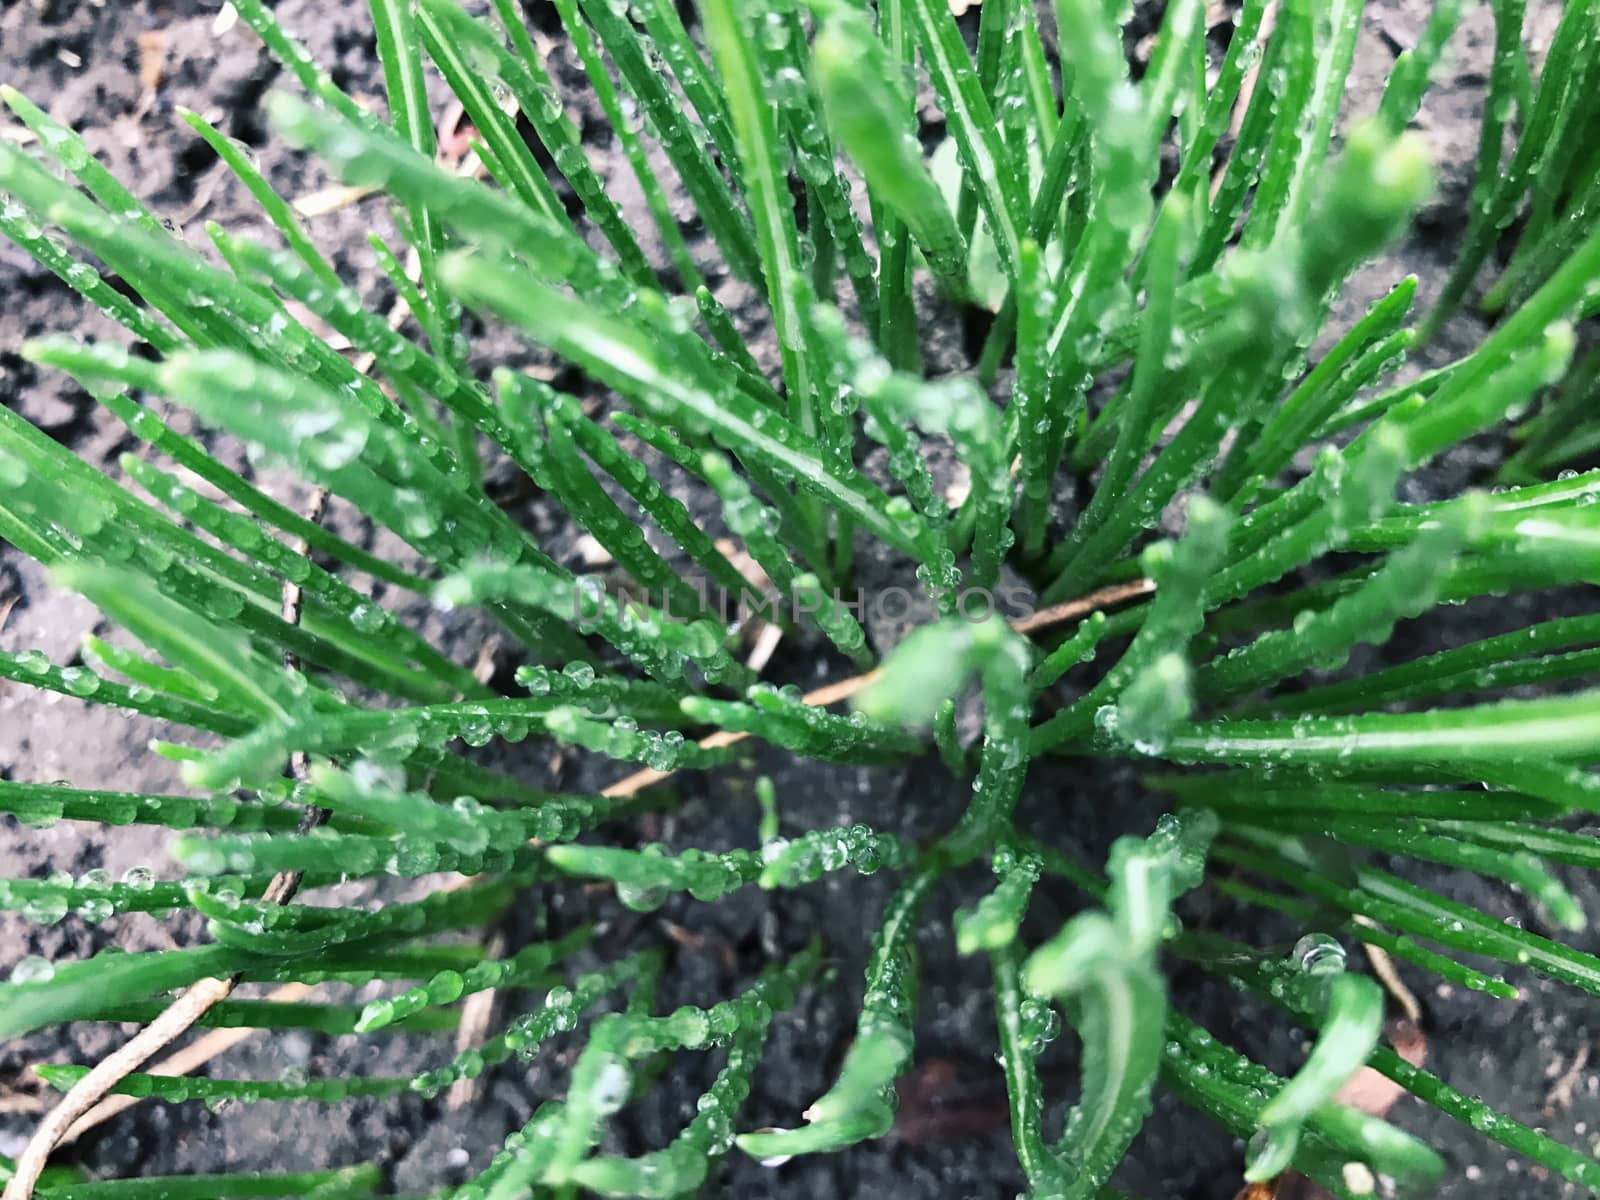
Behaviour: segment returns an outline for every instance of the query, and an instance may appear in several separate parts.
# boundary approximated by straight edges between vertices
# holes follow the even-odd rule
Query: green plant
[[[1535,85],[1521,50],[1522,4],[1503,0],[1493,6],[1496,42],[1465,244],[1460,259],[1424,329],[1432,333],[1464,298],[1504,230],[1522,218],[1506,268],[1481,298],[1478,308],[1490,317],[1514,309],[1537,289],[1590,230],[1594,206],[1600,198],[1600,106],[1594,91],[1594,14],[1582,4],[1565,9]],[[1593,408],[1600,360],[1591,352],[1581,357],[1551,400],[1516,432],[1523,445],[1504,465],[1501,478],[1523,484],[1549,475],[1556,467],[1591,456],[1600,436],[1586,419]],[[1520,138],[1502,165],[1502,144],[1512,112],[1520,116]],[[1600,298],[1590,294],[1577,313],[1588,318],[1600,310]]]
[[[459,1194],[503,1200],[538,1189],[663,1196],[695,1191],[732,1147],[762,1159],[839,1149],[890,1130],[897,1078],[913,1059],[918,924],[935,884],[992,868],[994,887],[952,919],[961,952],[988,955],[1017,1152],[1033,1196],[1101,1196],[1161,1081],[1250,1142],[1248,1178],[1298,1169],[1341,1197],[1362,1189],[1349,1164],[1424,1184],[1444,1167],[1431,1147],[1333,1098],[1362,1062],[1566,1179],[1600,1189],[1594,1161],[1448,1087],[1383,1044],[1379,984],[1346,967],[1338,934],[1495,997],[1516,992],[1457,959],[1483,957],[1600,993],[1600,961],[1380,870],[1378,853],[1465,868],[1524,890],[1563,928],[1584,922],[1550,865],[1594,866],[1600,852],[1560,819],[1595,807],[1600,692],[1497,701],[1495,692],[1591,674],[1600,618],[1566,617],[1384,668],[1306,683],[1438,605],[1596,579],[1598,473],[1405,505],[1395,485],[1462,440],[1498,426],[1564,373],[1600,274],[1600,234],[1567,220],[1560,254],[1512,275],[1500,325],[1465,357],[1408,383],[1389,379],[1416,334],[1407,279],[1306,368],[1333,298],[1352,271],[1398,235],[1430,184],[1425,154],[1405,131],[1460,12],[1447,0],[1395,69],[1378,112],[1330,149],[1361,5],[1290,0],[1265,39],[1265,0],[1247,0],[1215,83],[1207,80],[1200,0],[1169,3],[1148,69],[1133,83],[1106,4],[1058,0],[1064,61],[1046,52],[1031,6],[984,0],[975,58],[938,0],[759,5],[701,0],[698,44],[666,1],[557,0],[558,15],[644,191],[669,261],[652,263],[604,190],[512,0],[494,0],[498,27],[445,0],[371,0],[391,106],[386,124],[339,91],[256,0],[235,3],[310,98],[272,97],[277,130],[350,183],[389,194],[417,265],[374,245],[420,336],[399,334],[350,292],[244,153],[193,113],[185,118],[257,195],[285,250],[208,228],[221,266],[176,237],[51,118],[9,89],[2,96],[79,187],[0,144],[0,229],[131,332],[134,347],[46,338],[23,353],[74,375],[137,437],[214,494],[139,456],[120,465],[159,508],[8,413],[0,414],[0,533],[139,640],[149,656],[91,640],[85,666],[58,668],[36,651],[0,656],[0,677],[172,722],[195,738],[155,749],[181,762],[193,796],[149,796],[0,781],[0,807],[29,825],[67,819],[171,826],[180,880],[4,880],[0,900],[42,920],[193,908],[213,941],[178,951],[23,965],[0,990],[0,1034],[76,1020],[154,1020],[154,1034],[112,1069],[41,1067],[76,1113],[108,1088],[173,1101],[434,1093],[585,1025],[568,1083]],[[734,1131],[770,1022],[819,971],[809,930],[740,995],[656,1014],[660,945],[602,957],[582,927],[501,958],[427,938],[481,927],[535,885],[605,879],[629,908],[803,885],[844,869],[899,873],[875,938],[855,1035],[834,1085],[785,1130]],[[768,787],[758,849],[630,848],[630,819],[667,796],[633,778],[601,795],[551,794],[480,763],[469,748],[541,735],[661,773],[726,764],[745,735],[823,762],[885,762],[925,753],[929,732],[952,773],[973,776],[967,812],[931,845],[861,826],[780,833]],[[845,590],[857,547],[875,541],[911,561],[938,614],[862,680],[852,715],[756,681],[703,586],[742,591],[741,568],[632,457],[643,444],[696,480],[779,592],[811,598],[780,619],[859,671],[876,665]],[[549,991],[487,1041],[419,1077],[235,1081],[138,1073],[161,1039],[195,1021],[339,1031],[449,1028],[458,999],[490,988]],[[1150,776],[1176,803],[1148,837],[1118,840],[1103,878],[1012,814],[1032,760],[1085,754],[1214,768]],[[1253,989],[1317,1032],[1315,1048],[1287,1082],[1238,1054],[1169,1003],[1161,962],[1176,957]],[[544,552],[482,489],[482,454],[515,463],[651,597],[622,611]],[[161,419],[159,396],[398,534],[414,554],[379,558],[277,501]],[[596,1153],[605,1126],[661,1053],[715,1048],[725,1065],[673,1143],[639,1159]],[[518,695],[498,695],[369,595],[370,582],[489,614],[525,651]],[[607,424],[531,373],[471,371],[462,307],[509,324],[630,407]],[[976,375],[923,379],[912,280],[924,263],[951,305],[982,294],[999,308]],[[1202,884],[1291,916],[1307,935],[1291,954],[1182,930],[1172,906]],[[667,203],[681,186],[726,272],[764,295],[781,375],[764,374],[694,254]],[[472,117],[488,184],[436,166],[419,45]],[[159,1195],[358,1194],[375,1181],[354,1171],[143,1182]],[[476,883],[370,911],[293,899],[343,878],[477,875]],[[1036,1061],[1061,1012],[1083,1040],[1082,1093],[1058,1134],[1049,1124]],[[404,983],[363,1008],[226,999],[234,979]],[[924,159],[911,94],[915,55],[938,93],[962,172],[952,206]],[[964,620],[961,594],[995,587],[1007,565],[1035,581],[1048,620]],[[1053,936],[1026,945],[1020,932],[1032,889],[1047,874],[1076,884],[1092,902]],[[1573,15],[1545,74],[1593,63],[1594,20]],[[1520,85],[1519,5],[1505,3],[1495,96]],[[952,445],[972,484],[951,508],[923,450]],[[1563,86],[1547,122],[1526,121],[1530,157],[1594,89]],[[138,1187],[43,1176],[39,1195],[108,1200]],[[1055,488],[1097,477],[1091,502],[1064,531],[1050,517]],[[28,1195],[53,1140],[49,1121],[8,1184],[8,1200]],[[975,684],[984,704],[981,745],[961,745],[954,702]],[[889,483],[859,467],[861,434],[887,450]],[[1237,139],[1213,182],[1217,148],[1248,77]],[[681,550],[675,563],[639,534],[645,517]],[[1015,367],[1004,405],[984,394],[1008,356]],[[1180,165],[1169,188],[1155,187],[1169,141]],[[354,362],[311,329],[320,321],[351,344]],[[1176,504],[1183,535],[1149,540]]]

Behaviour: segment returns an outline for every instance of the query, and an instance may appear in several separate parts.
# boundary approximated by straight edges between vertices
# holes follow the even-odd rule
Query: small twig
[[[496,658],[501,646],[500,638],[496,635],[490,634],[480,647],[471,670],[473,676],[480,685],[487,686],[493,678],[496,668]]]
[[[51,1152],[77,1121],[88,1113],[118,1082],[183,1033],[232,990],[232,979],[205,978],[196,982],[144,1029],[101,1061],[63,1096],[60,1102],[45,1116],[16,1162],[15,1172],[4,1190],[4,1200],[29,1200]]]
[[[364,185],[344,185],[340,184],[318,189],[297,197],[291,202],[294,209],[300,216],[310,218],[320,217],[347,207],[364,199],[375,191],[375,187]]]
[[[1154,592],[1155,584],[1146,578],[1109,586],[1074,600],[1061,603],[1036,612],[1012,622],[1010,627],[1017,633],[1026,635],[1080,617],[1125,600]],[[825,707],[851,697],[879,678],[882,668],[877,669],[815,689],[802,697],[802,703],[811,706]],[[604,789],[600,795],[608,797],[627,797],[670,778],[676,771],[659,771],[647,768],[636,772]],[[745,740],[751,735],[741,732],[718,731],[696,743],[702,749],[725,747]]]
[[[1234,105],[1230,123],[1230,136],[1237,139],[1258,82],[1265,56],[1264,51],[1260,58],[1249,68],[1244,76]],[[1264,46],[1274,33],[1277,15],[1280,5],[1279,0],[1270,0],[1263,14],[1257,38]],[[1228,160],[1224,160],[1215,170],[1212,177],[1210,192],[1213,200],[1221,187],[1228,167]]]
[[[1555,1082],[1546,1094],[1542,1109],[1543,1116],[1551,1117],[1571,1106],[1575,1089],[1589,1060],[1590,1054],[1589,1042],[1585,1041],[1580,1042],[1571,1063]]]
[[[215,1029],[147,1067],[147,1074],[166,1076],[183,1076],[191,1073],[234,1046],[260,1031],[254,1027],[241,1026]],[[139,1097],[116,1093],[107,1097],[91,1109],[68,1130],[57,1145],[69,1145],[90,1130],[138,1103]],[[292,981],[275,989],[264,998],[270,1002],[287,1003],[298,1001],[311,992],[311,985]]]
[[[482,1045],[492,1021],[497,1000],[497,991],[491,988],[469,994],[463,1005],[455,1045],[458,1055]],[[447,1094],[446,1106],[450,1111],[458,1110],[468,1105],[475,1096],[478,1080],[464,1076],[453,1081]],[[493,959],[501,956],[505,949],[504,932],[496,931],[485,946],[486,957]]]
[[[782,626],[763,623],[756,637],[755,644],[746,661],[747,669],[759,675],[769,663],[783,636]]]
[[[285,871],[273,876],[262,896],[263,903],[280,905],[288,903],[297,891],[303,878],[303,871]],[[282,618],[286,625],[296,626],[300,623],[304,599],[303,588],[286,578],[282,587]],[[329,493],[326,488],[319,486],[314,489],[305,506],[304,518],[313,523],[320,523],[326,511]],[[296,832],[302,835],[308,833],[327,819],[327,810],[308,805],[302,815]],[[308,778],[308,758],[303,750],[294,750],[290,757],[291,776],[302,785]],[[300,665],[297,656],[286,652],[283,657],[285,669],[297,671]],[[293,547],[304,556],[311,548],[303,539],[293,539]]]
[[[1388,952],[1379,947],[1363,942],[1362,947],[1376,976],[1412,1023],[1420,1026],[1423,1016],[1421,1005],[1415,996],[1403,982]],[[1370,918],[1358,913],[1354,919],[1359,924],[1376,927],[1376,923]]]
[[[8,1085],[0,1089],[0,1114],[22,1113],[27,1114],[36,1113],[44,1109],[45,1102],[41,1094]]]
[[[282,617],[286,624],[298,625],[303,605],[303,589],[297,584],[286,579],[282,588]],[[326,511],[328,492],[324,487],[316,487],[312,492],[305,507],[305,518],[311,522],[319,524]],[[304,539],[293,538],[290,546],[302,555],[310,549]],[[285,664],[293,668],[297,665],[293,655],[285,655]]]
[[[646,768],[632,774],[603,789],[600,794],[605,797],[627,797],[676,775],[676,770],[662,771]],[[696,743],[699,748],[708,749],[730,746],[746,740],[750,735],[743,732],[734,732],[722,730],[707,736]],[[808,704],[814,703],[809,693],[802,701]],[[855,683],[854,679],[845,683]]]
[[[1154,581],[1142,578],[1123,583],[1111,585],[1074,600],[1066,601],[1035,612],[1012,622],[1011,627],[1014,632],[1025,635],[1081,617],[1130,599],[1151,594],[1155,591]]]

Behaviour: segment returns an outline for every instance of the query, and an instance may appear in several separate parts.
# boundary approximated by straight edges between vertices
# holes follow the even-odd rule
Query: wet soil
[[[196,243],[211,220],[238,234],[269,236],[252,203],[175,115],[186,105],[251,147],[284,195],[302,197],[330,182],[270,141],[259,101],[283,80],[244,27],[221,24],[216,2],[6,0],[0,7],[0,75],[81,131],[111,168]],[[540,888],[504,919],[509,944],[601,917],[603,950],[657,942],[673,947],[660,1004],[702,1003],[737,992],[769,956],[826,932],[830,970],[775,1027],[740,1126],[787,1125],[830,1081],[849,1038],[870,934],[892,880],[846,876],[780,897],[747,891],[713,906],[676,900],[652,915],[623,914],[597,890]],[[562,1087],[573,1044],[488,1074],[463,1108],[417,1098],[223,1109],[145,1102],[86,1137],[65,1155],[95,1177],[378,1163],[396,1193],[428,1192],[482,1167],[505,1134]],[[712,1175],[706,1194],[748,1196],[1011,1197],[1023,1184],[1010,1146],[985,965],[955,956],[945,915],[987,886],[977,869],[942,885],[917,936],[924,966],[917,1054],[894,1135],[850,1152],[769,1169],[734,1154]],[[1430,1067],[1451,1083],[1575,1146],[1600,1148],[1600,1077],[1583,1068],[1596,1026],[1588,998],[1520,972],[1521,1001],[1493,1002],[1403,971],[1425,1006]],[[788,830],[856,820],[926,838],[959,813],[964,791],[932,761],[876,770],[829,767],[762,751],[747,768],[676,780],[680,803],[628,836],[716,848],[753,843],[756,817],[750,788],[758,772],[773,776]],[[1349,283],[1330,328],[1339,331],[1406,272],[1419,275],[1424,305],[1442,282],[1462,230],[1491,39],[1487,8],[1473,5],[1417,124],[1439,161],[1440,186],[1409,238]],[[36,371],[15,354],[24,338],[59,329],[115,336],[48,275],[7,244],[0,247],[0,400],[114,475],[118,454],[140,448],[64,376]],[[170,764],[145,749],[156,726],[0,683],[0,771],[10,778],[157,791],[177,786]],[[1043,762],[1031,774],[1020,817],[1042,837],[1098,864],[1113,836],[1147,830],[1161,806],[1119,765]],[[1164,1094],[1117,1183],[1150,1200],[1227,1200],[1239,1186],[1240,1144]],[[255,1034],[213,1065],[218,1076],[270,1078],[294,1066],[315,1075],[412,1073],[449,1053],[437,1040]],[[165,871],[165,832],[69,824],[26,830],[6,818],[0,828],[0,877],[150,864]],[[82,634],[105,629],[88,604],[50,588],[35,565],[0,544],[0,647],[42,649],[59,665],[75,661]],[[1437,1197],[1543,1198],[1578,1194],[1409,1098],[1390,1115],[1439,1145],[1452,1168]],[[82,1023],[0,1045],[0,1153],[18,1152],[44,1098],[26,1068],[35,1060],[94,1062],[132,1029]],[[202,935],[194,924],[128,916],[94,927],[74,917],[43,929],[0,913],[0,970],[27,954],[76,959],[113,943],[132,951],[186,944]],[[278,15],[354,95],[383,103],[365,4],[327,0],[281,0]],[[1280,1019],[1189,969],[1171,980],[1182,1009],[1282,1070],[1300,1061],[1304,1041]],[[1582,597],[1544,595],[1462,607],[1405,627],[1371,661],[1398,660],[1575,608]],[[716,1063],[689,1055],[670,1064],[671,1082],[627,1107],[607,1133],[607,1150],[632,1154],[663,1145],[686,1120]],[[1420,0],[1368,4],[1348,105],[1351,115],[1372,111],[1396,49],[1413,42],[1429,7]],[[363,239],[369,228],[393,235],[382,200],[368,199],[313,218],[311,230],[345,277],[379,308],[391,302]],[[617,770],[533,745],[503,757],[526,778],[576,789],[603,786]],[[642,237],[649,229],[635,185],[597,114],[574,100],[597,165]],[[583,542],[553,508],[506,477],[502,497],[560,559],[582,563]],[[1519,898],[1462,874],[1401,869],[1491,913],[1542,929],[1540,914]],[[1266,944],[1291,934],[1250,911],[1202,893],[1184,914],[1191,927],[1221,929]],[[1464,448],[1418,481],[1416,499],[1487,481],[1498,449],[1493,444]],[[768,677],[808,687],[850,671],[816,645],[792,639],[781,645]],[[467,619],[410,611],[463,663],[477,660],[494,632]],[[929,365],[958,370],[969,352],[958,315],[943,312],[925,334]],[[1055,1119],[1072,1098],[1076,1048],[1066,1036],[1043,1061]],[[1066,887],[1042,886],[1029,917],[1033,933],[1048,932],[1082,903]],[[499,331],[483,330],[474,345],[481,363],[540,364],[538,357]],[[1454,322],[1412,369],[1458,354],[1483,335],[1470,315]],[[393,550],[354,513],[335,509],[332,519],[347,536]],[[1567,881],[1592,911],[1600,911],[1600,885],[1574,872]],[[672,482],[712,528],[716,515],[676,477]],[[1530,3],[1536,35],[1559,5]],[[570,55],[557,44],[554,61],[566,82],[576,77]],[[513,660],[490,647],[486,661],[505,679]],[[751,297],[725,284],[729,306],[748,314]],[[293,485],[267,476],[262,484],[295,503]],[[897,565],[873,560],[862,569],[892,574]],[[550,37],[547,11],[531,20]]]

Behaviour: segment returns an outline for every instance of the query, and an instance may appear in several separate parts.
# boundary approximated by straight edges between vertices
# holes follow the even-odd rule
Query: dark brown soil
[[[195,109],[253,148],[282,192],[298,197],[328,182],[269,141],[259,101],[281,78],[242,26],[218,33],[216,2],[5,0],[0,5],[0,75],[81,131],[111,168],[198,243],[207,219],[246,235],[265,232],[254,206],[175,116],[179,104]],[[440,1099],[224,1109],[144,1103],[90,1135],[67,1155],[96,1177],[379,1163],[397,1193],[432,1191],[482,1167],[505,1134],[562,1087],[568,1056],[557,1054],[490,1073],[470,1106],[451,1112]],[[510,942],[604,914],[606,946],[658,941],[676,945],[661,1003],[704,1002],[736,992],[770,952],[825,931],[836,973],[777,1024],[741,1125],[789,1124],[826,1085],[848,1040],[868,941],[890,880],[836,878],[784,897],[744,894],[712,907],[681,902],[642,918],[569,890],[534,894],[505,923]],[[985,966],[956,958],[943,916],[921,928],[924,977],[917,1060],[895,1136],[851,1152],[769,1170],[733,1154],[706,1190],[741,1196],[1011,1197],[1023,1186],[1009,1142]],[[1579,1072],[1568,1104],[1542,1111],[1552,1083],[1591,1043],[1589,1004],[1581,995],[1522,974],[1523,1001],[1501,1004],[1409,976],[1428,1010],[1429,1065],[1450,1082],[1576,1146],[1600,1145],[1600,1090],[1593,1072]],[[962,793],[933,762],[877,771],[830,768],[764,753],[752,769],[680,780],[682,805],[640,837],[716,848],[751,843],[756,830],[748,783],[760,769],[774,776],[786,822],[795,829],[856,819],[922,837],[950,821]],[[1462,229],[1490,38],[1487,9],[1473,5],[1418,123],[1438,157],[1442,185],[1411,238],[1352,282],[1340,304],[1337,330],[1407,271],[1420,275],[1424,301],[1438,289]],[[152,725],[0,684],[0,770],[12,778],[159,791],[177,784],[167,763],[145,750]],[[57,329],[112,335],[32,261],[0,245],[0,400],[114,473],[117,454],[138,447],[63,376],[36,372],[14,354],[22,339]],[[1044,836],[1098,863],[1112,836],[1147,829],[1159,805],[1120,767],[1042,764],[1033,772],[1021,815]],[[1240,1145],[1164,1095],[1118,1183],[1150,1200],[1227,1200],[1239,1185]],[[412,1072],[449,1052],[422,1038],[369,1039],[254,1035],[214,1067],[223,1076],[272,1077],[293,1066],[319,1074]],[[39,832],[6,821],[0,828],[0,877],[165,863],[165,833],[64,824]],[[57,663],[70,663],[98,614],[76,598],[48,589],[37,566],[0,545],[0,646],[41,648]],[[1576,1194],[1412,1100],[1391,1115],[1439,1145],[1453,1168],[1438,1197],[1541,1198]],[[25,1068],[34,1060],[93,1062],[129,1030],[81,1024],[0,1045],[0,1152],[16,1154],[33,1124],[41,1094]],[[365,5],[351,0],[283,0],[277,12],[351,92],[382,102]],[[113,942],[133,951],[187,943],[199,929],[126,916],[95,928],[73,918],[44,929],[0,913],[0,970],[27,954],[78,958]],[[1284,1069],[1303,1051],[1280,1020],[1187,970],[1172,981],[1183,1009]],[[687,1119],[712,1063],[674,1062],[675,1078],[614,1122],[607,1149],[635,1153],[664,1144]],[[1369,4],[1348,108],[1372,111],[1394,51],[1414,39],[1429,6],[1421,0]],[[1403,629],[1384,657],[1402,657],[1517,625],[1571,598],[1469,606]],[[382,201],[370,199],[315,219],[312,230],[346,277],[377,305],[389,302],[363,241],[367,229],[392,230]],[[847,672],[812,645],[786,642],[768,673],[777,681],[809,684]],[[1435,884],[1491,912],[1538,927],[1532,906],[1465,876],[1436,873]],[[1255,913],[1201,897],[1185,919],[1269,942],[1278,934]],[[1434,496],[1485,480],[1494,447],[1455,454],[1419,485]],[[640,207],[635,188],[595,113],[585,113],[595,159],[626,209]],[[576,536],[538,497],[512,499],[553,553],[574,562]],[[1065,1037],[1046,1058],[1046,1076],[1058,1106],[1070,1101],[1077,1049]],[[470,663],[489,631],[425,614],[442,641]],[[1030,919],[1046,931],[1080,903],[1068,890],[1043,888]],[[965,358],[958,327],[944,320],[929,339],[930,358],[957,368]],[[533,356],[502,334],[486,332],[476,345],[481,362],[526,362]],[[946,884],[927,911],[941,915],[985,885],[977,873]],[[1482,334],[1464,317],[1428,353],[1452,358]],[[141,85],[141,38],[160,41],[163,80],[153,92]],[[615,773],[590,763],[566,768],[564,787],[600,786]],[[556,775],[545,747],[514,761],[533,779]],[[1600,888],[1575,873],[1569,884],[1597,912]],[[375,539],[356,513],[334,516],[350,536]],[[1557,2],[1529,4],[1543,29]]]

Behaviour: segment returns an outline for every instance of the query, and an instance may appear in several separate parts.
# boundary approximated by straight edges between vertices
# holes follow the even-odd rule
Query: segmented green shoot
[[[794,1129],[743,1134],[736,1141],[746,1153],[762,1158],[835,1149],[886,1133],[892,1124],[895,1106],[894,1079],[910,1063],[917,972],[914,927],[923,902],[940,871],[926,866],[910,877],[892,897],[875,939],[856,1035],[833,1086],[804,1111],[805,1125]]]

